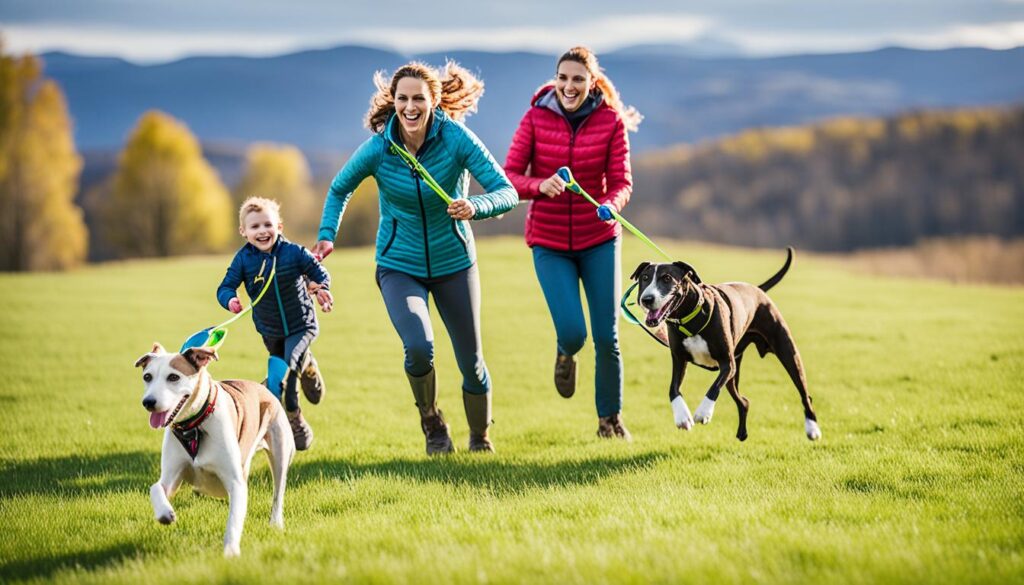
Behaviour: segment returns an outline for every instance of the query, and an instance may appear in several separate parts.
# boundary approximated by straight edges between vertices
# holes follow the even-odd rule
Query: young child
[[[313,431],[301,415],[296,387],[298,381],[309,403],[318,404],[324,392],[324,382],[310,351],[310,345],[318,334],[318,324],[310,295],[314,294],[324,313],[332,309],[333,299],[329,290],[330,280],[329,274],[307,249],[289,241],[282,234],[282,223],[278,202],[264,198],[250,197],[244,201],[239,210],[240,232],[247,242],[235,255],[217,291],[218,303],[234,313],[242,312],[242,304],[236,293],[238,286],[243,283],[250,298],[255,300],[266,285],[276,262],[276,272],[264,297],[253,308],[253,321],[269,353],[267,387],[283,401],[294,436],[297,450],[309,449],[313,439]]]

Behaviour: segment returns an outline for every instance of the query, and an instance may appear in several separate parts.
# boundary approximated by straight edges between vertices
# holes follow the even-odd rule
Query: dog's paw
[[[704,424],[708,424],[711,420],[714,412],[715,402],[704,396],[701,403],[694,414],[694,419],[697,423]]]
[[[678,396],[671,401],[675,425],[680,429],[689,430],[694,426],[694,421],[688,408],[681,396]]]
[[[805,419],[805,432],[809,440],[814,441],[818,440],[822,438],[822,433],[816,421],[809,419]]]
[[[168,510],[163,513],[157,517],[157,521],[163,525],[167,525],[171,524],[176,521],[176,513],[172,510]]]
[[[229,558],[240,557],[240,548],[239,544],[235,543],[233,544],[225,544],[224,551],[224,557]]]

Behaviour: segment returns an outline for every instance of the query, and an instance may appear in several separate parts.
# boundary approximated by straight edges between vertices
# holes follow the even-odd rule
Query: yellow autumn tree
[[[313,191],[309,166],[305,157],[299,149],[293,146],[262,143],[251,146],[248,150],[242,177],[234,190],[234,200],[236,209],[248,196],[268,197],[279,202],[286,231],[291,239],[312,240],[319,218],[320,210]]]
[[[40,61],[31,56],[16,58],[3,54],[0,44],[0,270],[16,271],[65,269],[80,264],[86,257],[88,236],[81,209],[73,203],[83,162],[74,147],[70,121],[63,93],[54,81],[43,78]]]
[[[157,111],[149,111],[140,118],[119,158],[109,197],[103,207],[102,220],[105,236],[121,256],[168,256],[222,250],[236,232],[230,195],[209,163],[203,158],[199,143],[186,126],[167,114]]]

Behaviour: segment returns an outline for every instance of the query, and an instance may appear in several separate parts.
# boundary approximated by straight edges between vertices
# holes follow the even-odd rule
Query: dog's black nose
[[[142,402],[143,406],[149,411],[153,411],[156,405],[156,399],[151,397],[147,398],[144,398]]]
[[[654,298],[655,298],[653,294],[646,294],[641,297],[641,304],[646,307],[650,306],[654,302]]]

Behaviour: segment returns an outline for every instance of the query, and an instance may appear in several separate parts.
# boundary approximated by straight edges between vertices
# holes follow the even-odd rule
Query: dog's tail
[[[759,286],[760,289],[766,292],[780,282],[790,268],[794,254],[794,249],[791,247],[787,247],[787,258],[783,266],[777,273]]]

